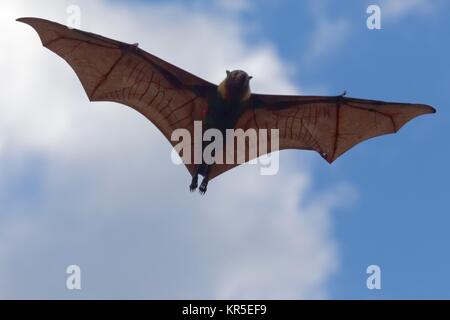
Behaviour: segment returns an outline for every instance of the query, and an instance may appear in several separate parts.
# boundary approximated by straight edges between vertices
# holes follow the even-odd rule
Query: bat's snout
[[[249,82],[252,77],[248,75],[245,71],[239,70],[236,70],[232,71],[227,71],[227,81],[229,85],[236,87],[241,87],[245,85]]]

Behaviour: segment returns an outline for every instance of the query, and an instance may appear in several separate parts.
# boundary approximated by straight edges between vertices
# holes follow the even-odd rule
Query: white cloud
[[[260,176],[255,166],[242,166],[212,181],[205,197],[188,193],[189,176],[184,167],[174,167],[170,161],[170,146],[153,126],[132,110],[110,103],[89,103],[75,75],[63,60],[42,47],[35,32],[27,26],[13,21],[19,16],[37,16],[65,22],[65,5],[58,1],[2,3],[0,9],[4,48],[0,68],[3,77],[0,95],[0,134],[3,143],[0,154],[0,298],[255,298],[306,298],[327,296],[326,284],[338,265],[337,248],[330,229],[330,211],[352,192],[346,187],[329,189],[311,198],[311,173],[307,164],[292,166],[292,152],[282,152],[280,174],[276,176]],[[83,28],[132,43],[139,41],[141,47],[212,81],[220,81],[226,69],[237,67],[247,70],[255,76],[256,91],[294,92],[295,88],[285,76],[285,67],[270,46],[253,47],[244,43],[239,23],[174,6],[141,5],[137,8],[97,1],[78,1],[81,7]],[[77,293],[65,290],[65,268],[71,263],[82,267],[82,291]]]

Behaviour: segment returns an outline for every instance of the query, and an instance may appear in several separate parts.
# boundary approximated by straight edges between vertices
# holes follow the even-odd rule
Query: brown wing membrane
[[[28,24],[34,28],[39,35],[44,46],[54,52],[68,62],[76,73],[91,101],[112,101],[124,104],[138,111],[155,124],[169,141],[173,130],[183,127],[193,133],[193,120],[200,120],[203,110],[208,106],[204,93],[210,90],[216,90],[216,86],[152,55],[135,46],[76,29],[70,29],[63,25],[38,18],[20,18],[18,21]],[[193,165],[186,165],[192,175],[194,169]]]
[[[427,105],[384,102],[380,101],[349,98],[342,96],[333,97],[261,95],[256,94],[252,96],[252,107],[242,115],[236,127],[245,130],[252,128],[257,130],[262,129],[279,129],[279,149],[294,149],[315,150],[326,160],[331,163],[348,150],[357,144],[373,137],[396,132],[409,121],[423,114],[434,113],[435,109]],[[216,176],[236,166],[229,164],[227,165],[216,165],[211,171],[211,177]]]

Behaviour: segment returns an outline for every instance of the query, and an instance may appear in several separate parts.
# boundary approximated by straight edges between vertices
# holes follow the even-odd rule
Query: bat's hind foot
[[[189,187],[190,191],[191,192],[195,191],[198,185],[198,177],[196,174],[192,179],[192,181]]]
[[[199,188],[199,190],[200,194],[204,195],[206,193],[207,189],[208,181],[207,179],[203,179],[203,180]]]

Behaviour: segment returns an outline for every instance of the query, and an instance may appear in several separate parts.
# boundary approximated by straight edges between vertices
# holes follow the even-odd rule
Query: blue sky
[[[445,123],[448,116],[447,103],[449,96],[450,66],[447,59],[450,48],[447,39],[449,11],[445,5],[439,6],[430,14],[424,14],[419,10],[382,22],[382,30],[372,31],[365,28],[364,13],[369,2],[346,1],[345,5],[330,2],[327,8],[330,19],[343,18],[351,25],[348,37],[336,50],[330,51],[324,59],[308,66],[297,64],[299,72],[294,80],[305,87],[326,86],[328,95],[347,90],[351,96],[355,96],[397,101],[425,102],[435,106],[438,110],[436,116],[422,118],[406,127],[396,136],[388,136],[373,140],[358,146],[340,159],[332,167],[318,162],[315,170],[317,187],[326,185],[344,177],[357,187],[360,200],[350,209],[344,210],[334,217],[334,228],[343,256],[342,272],[333,280],[333,298],[449,298],[450,279],[447,273],[450,263],[446,248],[449,239],[448,226],[450,222],[447,207],[449,174],[446,163],[448,152],[446,140],[448,133]],[[308,18],[310,14],[307,6],[298,4],[288,11],[281,5],[273,5],[272,9],[260,7],[255,18],[263,24],[266,34],[277,46],[281,55],[293,62],[301,54],[309,34]],[[379,292],[366,290],[364,283],[364,267],[370,264],[379,264],[383,269],[383,289]]]
[[[35,88],[33,103],[23,97],[14,100],[8,95],[0,96],[3,105],[17,105],[15,113],[5,109],[2,151],[0,157],[4,170],[0,187],[2,234],[0,241],[0,297],[87,298],[109,297],[168,298],[250,298],[257,297],[361,299],[450,298],[450,257],[447,252],[450,220],[447,207],[449,173],[446,162],[449,151],[446,139],[450,133],[447,125],[450,78],[449,7],[444,1],[385,1],[236,1],[237,6],[225,6],[222,2],[136,1],[131,3],[115,0],[88,4],[82,1],[71,1],[64,4],[48,1],[41,9],[28,2],[3,10],[8,18],[24,15],[35,15],[64,22],[66,5],[79,4],[83,14],[83,28],[117,38],[140,42],[142,47],[213,81],[219,80],[225,68],[248,67],[254,77],[257,91],[335,95],[347,90],[349,96],[391,101],[427,103],[436,107],[437,114],[416,119],[404,127],[398,134],[376,138],[355,147],[330,166],[315,153],[283,151],[280,176],[264,180],[247,166],[212,182],[207,199],[192,198],[187,192],[188,175],[180,168],[173,170],[167,158],[155,159],[152,149],[164,154],[167,148],[157,131],[133,113],[124,111],[117,106],[94,108],[86,102],[75,77],[60,59],[42,50],[32,30],[11,23],[6,25],[27,48],[20,56],[35,68],[33,74],[53,72],[55,79],[25,81],[26,72],[18,71],[15,79]],[[55,275],[73,262],[81,265],[87,283],[81,293],[66,292]],[[196,30],[197,23],[211,26],[201,42],[201,53],[182,36],[175,37],[175,33]],[[368,290],[366,286],[366,267],[372,264],[380,265],[382,273],[382,290]],[[382,12],[382,30],[368,30],[366,9],[369,4],[380,4]],[[98,11],[118,20],[110,27],[98,18]],[[26,275],[34,270],[41,272],[40,280]],[[236,190],[235,181],[241,181],[241,194]],[[181,195],[176,204],[169,193]],[[187,51],[174,50],[181,42]],[[116,284],[107,281],[114,276],[120,278]],[[156,288],[149,291],[145,278]],[[18,53],[9,48],[11,60]],[[41,108],[30,110],[29,102]],[[213,214],[209,210],[214,204],[218,209]],[[261,294],[265,290],[271,291],[273,295]],[[254,187],[256,191],[242,191]]]

